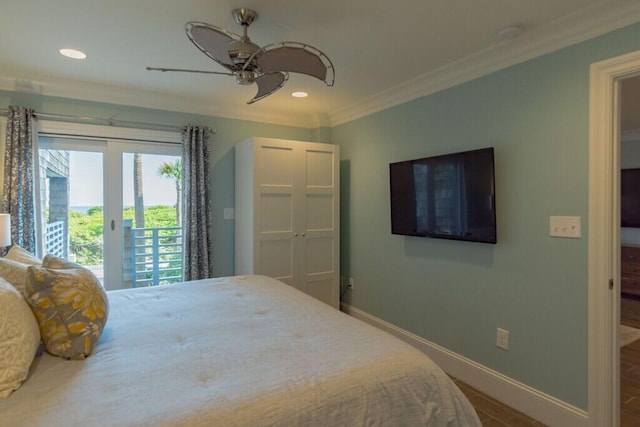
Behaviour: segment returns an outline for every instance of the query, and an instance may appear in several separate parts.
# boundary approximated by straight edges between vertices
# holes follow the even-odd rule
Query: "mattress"
[[[437,365],[418,350],[396,338],[334,309],[276,280],[261,276],[238,276],[155,287],[108,292],[110,311],[108,323],[92,355],[83,361],[65,360],[42,353],[36,357],[26,382],[8,398],[0,400],[0,425],[17,426],[85,425],[104,426],[339,426],[371,425],[481,426],[474,410],[466,398]]]

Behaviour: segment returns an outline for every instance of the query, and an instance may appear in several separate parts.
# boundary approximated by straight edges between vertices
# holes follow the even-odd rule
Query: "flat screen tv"
[[[461,240],[496,244],[497,240],[496,227],[494,156],[493,147],[442,155],[393,163],[390,164],[391,229],[393,234]]]
[[[640,169],[623,169],[621,172],[621,204],[620,208],[621,212],[621,227],[640,227]]]

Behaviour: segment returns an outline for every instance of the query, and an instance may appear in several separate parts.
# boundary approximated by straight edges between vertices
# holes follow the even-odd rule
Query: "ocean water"
[[[87,213],[89,209],[90,209],[97,206],[69,206],[69,211],[81,212],[82,213]]]

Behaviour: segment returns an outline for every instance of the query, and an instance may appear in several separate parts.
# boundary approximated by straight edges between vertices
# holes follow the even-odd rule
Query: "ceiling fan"
[[[272,43],[262,47],[253,43],[247,35],[248,26],[258,17],[256,12],[247,8],[239,8],[231,11],[235,21],[243,27],[243,36],[239,35],[203,22],[188,22],[185,27],[187,36],[198,49],[229,71],[223,72],[187,69],[147,67],[147,70],[164,72],[171,71],[226,75],[233,76],[238,84],[247,85],[255,83],[258,87],[257,93],[247,104],[251,104],[272,94],[284,86],[289,77],[288,72],[295,72],[318,78],[328,86],[333,86],[335,79],[335,72],[332,62],[323,52],[307,44],[289,41]]]

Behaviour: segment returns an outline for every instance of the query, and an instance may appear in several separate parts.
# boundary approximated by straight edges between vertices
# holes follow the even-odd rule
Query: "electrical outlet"
[[[352,277],[350,277],[348,283],[348,288],[352,290],[354,289],[354,278]]]
[[[509,350],[509,331],[497,327],[496,346],[505,350]]]

